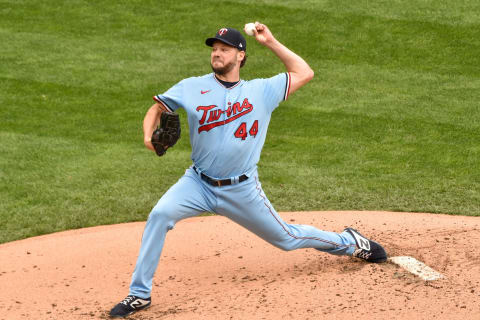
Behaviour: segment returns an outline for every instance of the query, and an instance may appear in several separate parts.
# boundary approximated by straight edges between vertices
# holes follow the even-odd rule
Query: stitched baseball
[[[254,30],[256,29],[254,23],[249,23],[245,24],[244,30],[246,34],[250,36],[254,36],[255,34]]]

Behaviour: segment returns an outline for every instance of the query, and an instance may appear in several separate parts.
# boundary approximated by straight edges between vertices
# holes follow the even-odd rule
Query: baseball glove
[[[160,124],[158,128],[153,132],[151,140],[153,146],[158,156],[163,156],[168,148],[173,146],[177,142],[180,137],[181,132],[179,116],[177,113],[165,111],[161,115]]]

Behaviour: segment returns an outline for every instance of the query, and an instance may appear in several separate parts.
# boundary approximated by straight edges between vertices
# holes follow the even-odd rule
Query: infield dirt
[[[447,279],[425,282],[393,264],[368,264],[353,258],[332,256],[313,249],[307,249],[285,252],[272,246],[225,218],[218,216],[199,217],[181,221],[168,235],[154,282],[151,307],[128,319],[392,319],[480,319],[480,218],[416,213],[368,212],[339,211],[335,212],[293,212],[280,214],[287,222],[297,224],[310,224],[324,230],[340,232],[348,225],[383,244],[390,256],[411,256],[425,263],[444,275]],[[130,277],[134,267],[144,226],[144,222],[81,229],[32,238],[0,245],[0,319],[106,319],[109,309],[127,295]]]

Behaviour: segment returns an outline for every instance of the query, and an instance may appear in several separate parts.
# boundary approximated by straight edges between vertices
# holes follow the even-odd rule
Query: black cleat
[[[351,234],[355,240],[357,247],[352,256],[362,259],[368,262],[375,263],[379,263],[387,261],[387,253],[381,245],[374,241],[370,240],[366,238],[353,228],[347,228],[344,230]]]
[[[151,298],[144,299],[132,295],[128,295],[124,300],[119,303],[113,308],[111,310],[109,314],[111,318],[124,318],[138,311],[148,308],[151,304]]]

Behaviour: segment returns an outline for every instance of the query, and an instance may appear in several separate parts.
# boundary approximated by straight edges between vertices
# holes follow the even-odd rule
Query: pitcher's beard
[[[212,65],[214,64],[211,64],[211,67],[213,71],[216,75],[218,75],[222,76],[229,73],[235,66],[236,65],[235,62],[231,62],[221,67],[216,68]]]

